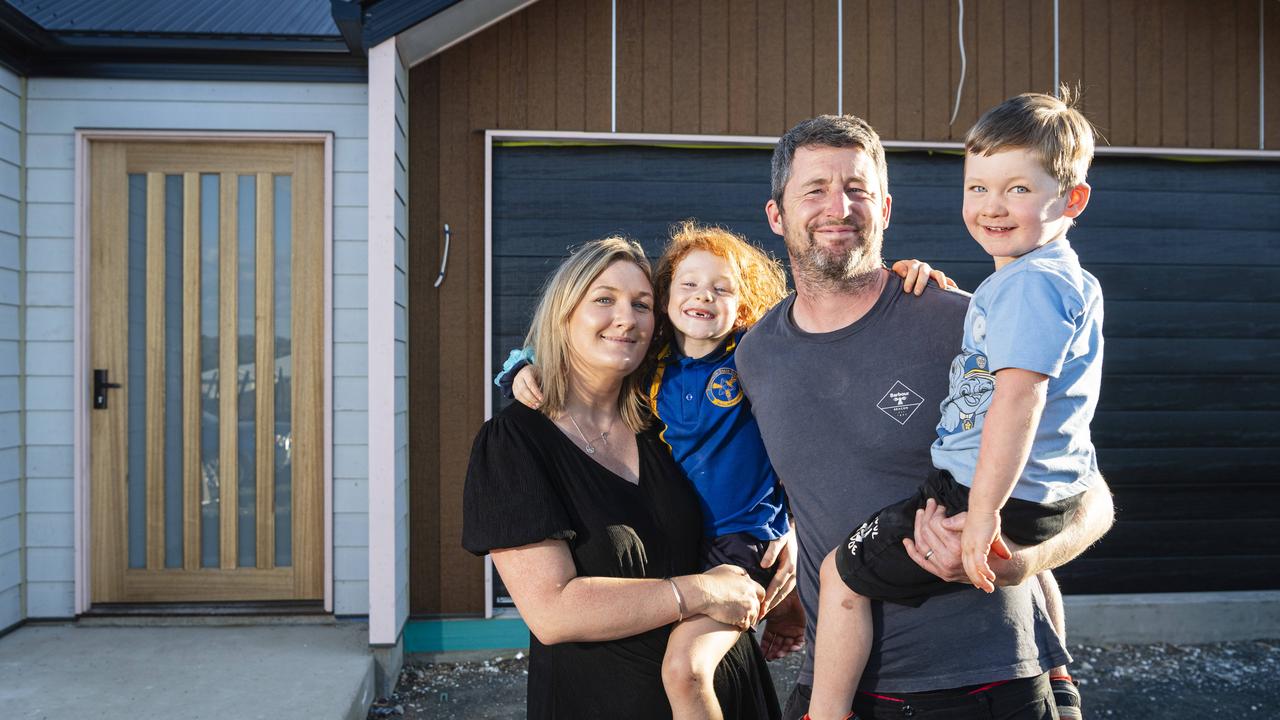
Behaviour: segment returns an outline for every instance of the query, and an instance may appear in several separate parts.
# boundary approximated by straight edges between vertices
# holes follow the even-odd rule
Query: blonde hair
[[[1016,96],[987,111],[967,133],[965,141],[965,152],[977,155],[990,155],[1006,149],[1025,148],[1037,154],[1045,171],[1058,182],[1060,193],[1065,193],[1071,188],[1084,182],[1094,153],[1095,135],[1093,126],[1078,109],[1079,92],[1064,84],[1060,89],[1061,99],[1043,93],[1025,93]]]
[[[646,279],[652,282],[651,267],[639,243],[617,236],[611,236],[586,243],[576,249],[561,264],[544,286],[525,340],[525,347],[532,348],[541,372],[540,382],[543,395],[542,412],[552,418],[558,417],[564,410],[569,388],[570,368],[567,328],[569,318],[596,278],[616,261],[630,262],[642,271]],[[641,432],[648,424],[650,413],[640,389],[644,363],[624,378],[618,399],[618,406],[622,419],[633,432]]]
[[[657,306],[665,310],[675,269],[688,254],[697,250],[710,252],[728,263],[738,286],[738,313],[734,326],[734,330],[751,327],[770,309],[787,295],[785,272],[778,260],[769,256],[742,236],[720,227],[702,225],[693,220],[686,220],[672,227],[670,240],[658,262],[654,277]],[[671,324],[667,321],[662,324],[664,340]],[[655,341],[655,350],[661,346]]]

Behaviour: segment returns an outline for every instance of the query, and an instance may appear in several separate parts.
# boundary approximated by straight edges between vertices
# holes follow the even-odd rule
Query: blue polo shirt
[[[734,353],[742,333],[728,337],[724,345],[701,359],[684,357],[673,343],[660,352],[650,390],[651,407],[664,428],[659,434],[697,490],[704,516],[704,534],[710,538],[744,531],[765,542],[782,536],[788,530],[783,489],[766,453],[759,428],[739,382]]]

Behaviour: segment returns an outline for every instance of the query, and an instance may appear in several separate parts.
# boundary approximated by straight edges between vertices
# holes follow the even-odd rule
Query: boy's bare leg
[[[1064,644],[1066,643],[1065,612],[1061,591],[1052,571],[1046,570],[1037,574],[1037,579],[1040,585],[1044,596],[1047,616],[1055,631]],[[1050,672],[1050,677],[1064,676],[1068,674],[1066,666],[1054,667]]]
[[[722,713],[715,694],[713,683],[715,670],[724,656],[735,644],[741,632],[735,627],[720,623],[708,617],[699,615],[678,623],[670,634],[662,666],[662,676],[665,690],[673,712],[673,720],[722,720]]]
[[[833,552],[824,560],[820,575],[820,602],[815,647],[814,679],[812,697],[809,707],[809,717],[813,720],[839,720],[848,716],[856,690],[870,652],[872,640],[872,623],[870,601],[849,589],[839,575]]]
[[[1059,716],[1062,720],[1083,720],[1082,705],[1080,694],[1065,665],[1052,668],[1049,674],[1051,687]],[[1066,639],[1065,622],[1065,611],[1060,589],[1051,571],[1046,570],[1037,574],[1037,580],[1044,596],[1047,616],[1055,631],[1065,644]]]

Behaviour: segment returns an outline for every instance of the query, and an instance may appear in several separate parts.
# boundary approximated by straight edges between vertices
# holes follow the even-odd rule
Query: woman
[[[672,623],[699,613],[744,629],[755,623],[764,593],[739,567],[725,565],[697,575],[702,520],[695,495],[660,440],[644,432],[650,418],[638,391],[640,366],[653,335],[655,316],[649,265],[638,245],[616,237],[587,243],[561,265],[543,292],[527,340],[542,365],[543,405],[535,411],[515,402],[481,429],[473,448],[464,497],[464,547],[478,555],[488,551],[531,631],[528,712],[529,718],[670,718],[660,666]],[[717,670],[716,688],[725,718],[777,718],[779,713],[769,675],[753,639],[745,634]]]

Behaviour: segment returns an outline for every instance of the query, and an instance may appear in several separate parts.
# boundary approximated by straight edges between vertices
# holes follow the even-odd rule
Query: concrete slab
[[[1081,644],[1150,643],[1195,644],[1217,642],[1280,639],[1280,591],[1242,591],[1238,592],[1204,592],[1066,596],[1064,600],[1068,641]]]
[[[341,623],[322,625],[130,627],[67,625],[27,625],[0,639],[0,719],[58,720],[92,717],[107,720],[150,718],[264,719],[363,720],[372,701],[374,689],[374,661],[368,649],[368,628],[364,623]]]

